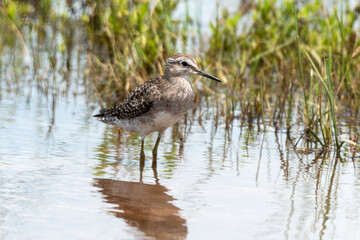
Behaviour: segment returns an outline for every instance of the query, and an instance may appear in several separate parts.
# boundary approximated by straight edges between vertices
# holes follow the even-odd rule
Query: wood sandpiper
[[[123,129],[129,131],[141,133],[141,150],[140,159],[145,160],[144,147],[144,140],[147,135],[153,132],[158,132],[158,136],[153,151],[153,159],[156,160],[157,150],[161,137],[166,129],[177,122],[193,107],[194,99],[194,92],[190,80],[190,76],[195,75],[200,75],[216,81],[221,82],[219,79],[199,69],[195,60],[192,56],[184,54],[178,53],[167,59],[165,65],[165,74],[151,79],[134,89],[125,100],[109,108],[100,110],[99,114],[93,115],[100,121],[109,124],[116,125]]]

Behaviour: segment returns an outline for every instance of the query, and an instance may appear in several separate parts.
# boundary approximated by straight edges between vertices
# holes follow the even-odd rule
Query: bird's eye
[[[190,65],[185,61],[181,61],[181,65],[185,67],[188,67]]]

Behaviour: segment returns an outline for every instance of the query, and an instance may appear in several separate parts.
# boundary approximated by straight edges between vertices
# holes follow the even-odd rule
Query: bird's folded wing
[[[98,114],[93,117],[116,117],[122,119],[134,118],[144,114],[150,111],[154,101],[156,100],[156,97],[158,90],[155,83],[153,82],[157,80],[155,79],[148,81],[134,89],[126,99],[110,108],[101,110],[99,115]]]

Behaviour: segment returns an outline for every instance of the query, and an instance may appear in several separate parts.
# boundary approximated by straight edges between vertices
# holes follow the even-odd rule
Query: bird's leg
[[[155,169],[157,168],[157,152],[155,155],[153,154],[152,168]]]
[[[155,168],[156,168],[157,154],[158,147],[161,139],[161,137],[163,133],[164,132],[159,132],[158,135],[155,145],[152,152],[153,154],[153,158],[152,167]]]
[[[153,167],[153,172],[156,185],[159,185],[159,180],[157,171],[156,167]]]
[[[120,142],[120,138],[122,133],[122,131],[120,127],[118,127],[118,139],[117,137],[118,142]]]
[[[144,146],[144,142],[145,138],[143,135],[141,138],[141,145],[140,160],[140,182],[142,182],[143,175],[143,171],[145,163],[145,159]]]
[[[143,171],[145,163],[144,159],[140,159],[140,177],[139,181],[142,182],[143,176]]]
[[[141,146],[140,161],[143,162],[144,162],[145,158],[144,147],[144,139],[143,136],[141,142]]]
[[[155,145],[152,152],[153,154],[153,159],[156,159],[157,157],[157,152],[159,143],[161,139],[161,135],[159,134],[156,141]]]

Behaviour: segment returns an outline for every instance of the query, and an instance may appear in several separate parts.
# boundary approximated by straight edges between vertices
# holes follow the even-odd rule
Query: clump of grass
[[[228,80],[227,87],[236,90],[243,119],[253,119],[254,115],[259,114],[258,119],[270,118],[274,126],[279,129],[285,121],[288,129],[297,122],[304,125],[307,133],[306,141],[312,141],[319,144],[325,149],[333,145],[338,152],[342,145],[339,139],[338,117],[344,109],[336,106],[338,101],[347,111],[357,116],[359,101],[353,101],[360,98],[359,83],[355,80],[360,71],[356,65],[357,60],[351,57],[356,48],[360,43],[356,36],[354,24],[359,18],[359,11],[352,11],[342,3],[339,11],[336,6],[329,11],[318,1],[313,1],[297,6],[295,1],[275,1],[265,0],[255,2],[250,10],[244,14],[241,10],[234,14],[223,11],[222,15],[216,19],[211,27],[213,37],[210,41],[208,53],[212,58],[222,62],[212,64],[220,75],[226,71]],[[247,19],[247,27],[241,28],[241,20]],[[298,117],[294,118],[295,113]]]
[[[331,50],[329,50],[329,54],[328,59],[326,59],[323,67],[322,67],[325,71],[324,75],[320,73],[319,69],[317,67],[308,53],[306,51],[306,54],[314,69],[316,73],[318,78],[321,82],[325,90],[328,102],[327,111],[323,113],[319,105],[319,113],[320,117],[318,123],[319,123],[323,141],[321,141],[319,137],[312,130],[311,132],[316,139],[320,142],[322,146],[327,147],[329,146],[331,142],[335,142],[335,147],[338,152],[341,146],[338,139],[339,135],[338,133],[337,120],[335,110],[335,102],[334,89],[332,75],[332,65]],[[317,104],[322,105],[322,101]],[[326,117],[324,121],[323,115]]]

